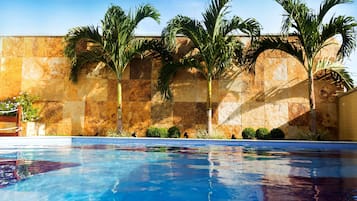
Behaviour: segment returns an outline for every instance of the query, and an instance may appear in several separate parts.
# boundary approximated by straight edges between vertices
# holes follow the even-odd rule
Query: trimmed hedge
[[[271,139],[284,139],[285,137],[285,133],[279,128],[273,128],[270,132],[271,136]]]
[[[175,126],[173,126],[169,128],[168,131],[168,137],[171,138],[180,138],[180,133],[181,135],[179,128]]]
[[[164,138],[168,137],[168,130],[165,128],[164,128],[151,127],[147,129],[146,133],[146,137],[159,137]]]
[[[254,129],[249,127],[250,128],[245,128],[242,132],[242,138],[245,139],[254,139],[256,134],[256,133]]]
[[[270,133],[268,129],[266,128],[258,128],[256,131],[256,138],[259,139],[270,139]]]

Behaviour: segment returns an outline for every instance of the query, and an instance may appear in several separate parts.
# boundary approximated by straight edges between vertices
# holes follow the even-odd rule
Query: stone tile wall
[[[349,140],[356,141],[357,139],[356,132],[357,134],[357,126],[356,122],[357,112],[357,88],[355,88],[355,89],[339,97],[338,105],[339,127],[339,140]]]
[[[41,110],[41,118],[40,123],[44,125],[46,135],[105,135],[107,131],[115,129],[117,116],[116,105],[117,85],[114,74],[106,69],[93,65],[82,71],[77,84],[69,81],[70,64],[63,54],[63,37],[0,37],[0,100],[17,95],[23,91],[39,96],[41,100],[36,104]],[[294,58],[280,51],[267,51],[258,59],[255,74],[251,74],[236,68],[213,82],[213,123],[216,130],[223,133],[229,138],[233,133],[240,137],[241,130],[247,127],[254,127],[281,128],[288,133],[288,138],[298,138],[300,134],[308,129],[309,117],[308,113],[309,109],[306,71]],[[206,128],[206,81],[194,70],[179,72],[172,83],[174,98],[173,102],[164,102],[156,89],[156,81],[161,64],[160,58],[145,58],[144,60],[135,59],[125,73],[123,83],[123,123],[125,131],[134,132],[143,137],[148,126],[167,127],[178,126],[182,133],[187,132],[192,138],[198,131]],[[326,130],[331,134],[331,138],[336,138],[337,124],[337,112],[336,87],[325,81],[317,81],[316,89],[319,129]],[[184,38],[178,38],[181,43],[178,49],[178,54],[183,54],[190,43]],[[337,47],[332,47],[325,54],[335,51]]]

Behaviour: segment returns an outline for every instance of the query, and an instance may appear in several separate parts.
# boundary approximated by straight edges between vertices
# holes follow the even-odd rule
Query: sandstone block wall
[[[354,89],[354,90],[339,97],[338,107],[339,123],[339,139],[342,140],[352,140],[356,141],[357,139],[356,132],[357,134],[357,126],[356,122],[357,112],[357,88]]]
[[[46,135],[105,135],[107,131],[115,129],[117,114],[116,106],[117,86],[114,74],[106,69],[93,65],[82,71],[77,84],[69,81],[70,64],[63,54],[63,37],[0,37],[0,100],[17,95],[21,92],[25,91],[40,97],[40,101],[35,105],[41,109],[41,118],[40,122],[45,130]],[[214,128],[229,137],[234,133],[238,136],[245,127],[254,127],[281,128],[287,133],[289,138],[297,138],[308,129],[309,117],[308,113],[309,109],[306,71],[294,58],[280,51],[268,51],[258,58],[255,75],[235,68],[218,79],[214,80],[213,87],[213,120]],[[160,59],[156,58],[134,59],[125,72],[123,83],[123,119],[124,131],[134,132],[143,137],[148,126],[167,127],[175,125],[179,127],[182,133],[186,131],[192,138],[198,130],[206,129],[206,82],[198,73],[193,70],[182,71],[177,74],[172,84],[174,98],[173,102],[164,102],[156,88],[156,81],[161,64]],[[331,134],[330,138],[337,139],[337,105],[336,92],[337,88],[326,81],[316,81],[316,91],[319,129],[324,130]],[[178,49],[178,54],[185,52],[185,47],[190,43],[184,38],[179,38],[181,45]],[[323,52],[321,56],[327,56],[336,50],[336,46]]]

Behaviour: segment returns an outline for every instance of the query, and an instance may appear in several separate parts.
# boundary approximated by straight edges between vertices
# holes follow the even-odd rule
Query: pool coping
[[[7,146],[53,146],[60,145],[58,146],[77,144],[102,144],[125,145],[130,145],[169,146],[209,146],[213,145],[230,146],[249,146],[283,148],[307,148],[330,149],[350,149],[357,150],[357,142],[349,141],[312,141],[290,140],[253,140],[239,139],[235,140],[225,139],[207,139],[163,138],[149,138],[117,137],[88,137],[66,136],[37,136],[33,137],[0,137],[0,147]]]

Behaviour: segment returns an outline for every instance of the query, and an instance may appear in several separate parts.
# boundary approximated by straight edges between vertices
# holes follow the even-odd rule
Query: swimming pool
[[[326,143],[277,141],[185,140],[175,140],[131,138],[122,139],[114,138],[48,138],[0,138],[0,200],[12,201],[35,200],[41,201],[82,200],[175,201],[188,201],[271,200],[357,200],[357,143]]]

